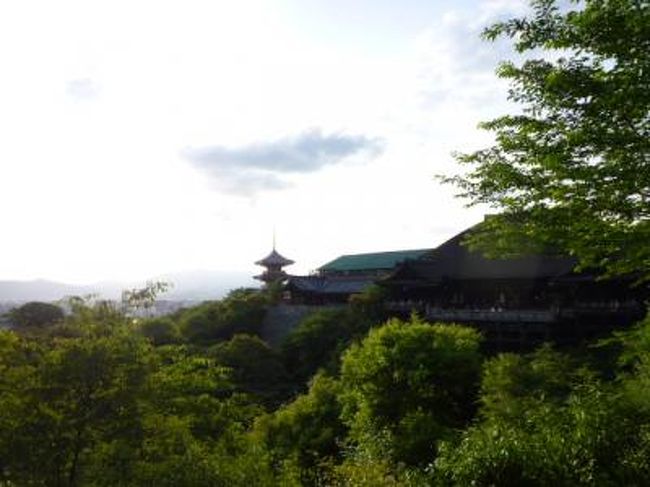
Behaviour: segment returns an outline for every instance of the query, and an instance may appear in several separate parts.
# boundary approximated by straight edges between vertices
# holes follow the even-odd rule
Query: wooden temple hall
[[[634,285],[633,278],[598,279],[596,273],[574,271],[576,260],[565,256],[538,255],[507,259],[489,259],[461,244],[469,228],[436,248],[351,255],[344,255],[320,267],[312,276],[294,276],[284,273],[281,267],[293,262],[274,252],[265,260],[280,267],[270,267],[259,277],[278,275],[283,282],[287,301],[294,304],[329,305],[346,303],[352,295],[360,293],[372,285],[384,288],[384,308],[387,316],[409,316],[413,311],[430,321],[471,325],[483,332],[487,349],[500,350],[518,350],[530,348],[547,341],[570,346],[630,325],[645,316],[649,285]],[[264,259],[257,264],[267,266]]]

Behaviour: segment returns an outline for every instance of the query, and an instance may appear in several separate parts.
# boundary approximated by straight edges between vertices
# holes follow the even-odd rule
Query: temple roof
[[[432,283],[439,282],[445,279],[471,280],[476,279],[549,279],[575,275],[573,271],[577,263],[576,259],[568,256],[546,255],[534,255],[503,259],[489,259],[479,252],[470,250],[462,243],[469,229],[455,236],[437,248],[425,259],[414,261],[405,262],[383,281],[387,283],[411,282],[416,281]]]
[[[291,276],[287,284],[287,288],[319,294],[348,294],[361,293],[374,283],[374,279],[370,278],[349,277],[337,276]]]
[[[290,276],[282,270],[279,271],[271,272],[265,271],[261,274],[252,277],[255,279],[266,282],[269,282],[279,280],[283,280]]]
[[[271,253],[263,259],[260,260],[254,263],[257,265],[264,266],[285,266],[290,265],[295,262],[280,255],[274,248]]]
[[[392,269],[398,264],[407,260],[422,258],[433,249],[416,249],[414,250],[406,250],[346,255],[341,256],[321,266],[318,270],[325,273],[332,272],[366,271],[373,270],[388,270]]]

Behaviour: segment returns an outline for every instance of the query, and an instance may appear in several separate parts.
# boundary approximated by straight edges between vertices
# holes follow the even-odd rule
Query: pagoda
[[[274,242],[273,248],[270,254],[264,258],[256,262],[254,264],[264,267],[265,271],[261,274],[253,277],[264,282],[267,286],[275,282],[281,282],[289,277],[282,267],[290,265],[294,263],[294,261],[286,258],[281,255],[276,251]]]

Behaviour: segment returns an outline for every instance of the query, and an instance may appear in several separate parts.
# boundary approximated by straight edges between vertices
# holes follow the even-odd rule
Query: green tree
[[[297,468],[287,459],[279,469],[272,466],[270,452],[248,434],[254,420],[264,410],[250,395],[238,392],[239,387],[231,378],[237,370],[219,363],[202,347],[179,345],[152,345],[139,328],[112,303],[74,298],[69,303],[72,311],[63,324],[55,327],[52,333],[27,334],[0,330],[0,485],[103,486],[172,485],[176,486],[299,485]],[[246,364],[243,356],[250,348],[234,346],[224,352],[232,363],[261,374],[254,364]],[[276,365],[282,366],[272,352],[264,348]]]
[[[505,410],[518,411],[517,417],[484,411],[481,421],[464,432],[459,443],[443,443],[433,469],[433,477],[447,485],[543,486],[548,485],[575,486],[608,485],[646,485],[650,479],[650,465],[647,459],[650,452],[650,416],[627,398],[615,384],[606,384],[585,376],[583,381],[575,383],[564,399],[543,397],[532,390],[529,396],[508,399],[512,405],[502,404],[499,413]]]
[[[359,317],[364,318],[366,322],[378,323],[387,318],[384,307],[384,303],[388,293],[386,289],[378,285],[374,284],[365,289],[362,293],[351,295],[349,299],[349,304],[352,311]]]
[[[325,370],[330,373],[338,373],[341,355],[353,340],[362,338],[374,324],[380,323],[380,293],[374,288],[368,292],[355,297],[348,307],[339,309],[325,309],[309,314],[290,332],[281,345],[281,353],[286,366],[294,375],[297,380],[304,383],[320,369]]]
[[[588,362],[577,356],[559,353],[546,346],[529,355],[503,354],[488,361],[485,365],[481,388],[480,409],[477,421],[464,432],[459,442],[451,441],[442,444],[441,451],[432,468],[433,481],[446,485],[568,485],[647,485],[650,478],[650,411],[648,389],[648,361],[650,349],[650,320],[632,330],[621,333],[616,339],[623,346],[616,380],[604,380],[586,366]]]
[[[510,422],[517,422],[523,419],[527,410],[540,401],[550,404],[560,403],[566,400],[575,386],[590,375],[589,371],[580,367],[577,361],[568,355],[557,352],[545,344],[533,353],[528,355],[519,355],[511,353],[502,354],[488,361],[484,369],[480,392],[481,416],[499,419]]]
[[[464,426],[473,415],[480,370],[481,357],[479,351],[480,335],[473,329],[457,325],[426,324],[414,318],[409,322],[391,321],[379,328],[372,329],[362,343],[353,345],[344,353],[341,372],[343,419],[351,429],[350,438],[362,449],[411,465],[416,465],[429,462],[436,452],[436,442],[453,434],[455,430]]]
[[[132,324],[132,321],[127,318],[117,304],[112,301],[98,299],[93,295],[83,297],[75,296],[66,299],[65,304],[70,310],[69,314],[62,325],[52,332],[52,335],[77,336],[105,335],[110,334],[113,330]]]
[[[170,318],[165,316],[161,316],[144,320],[138,324],[137,329],[139,333],[151,340],[154,345],[165,345],[178,343],[182,341],[182,339],[179,328],[177,323]]]
[[[82,482],[95,451],[103,444],[120,438],[125,444],[134,445],[139,441],[141,412],[140,401],[149,368],[149,349],[145,340],[122,328],[100,335],[88,330],[84,336],[69,338],[58,338],[48,343],[25,343],[21,346],[26,352],[10,369],[4,379],[9,381],[0,391],[0,423],[4,426],[0,440],[3,479],[13,485],[78,485]]]
[[[343,309],[333,309],[331,310],[321,310],[307,316],[290,333],[281,344],[281,353],[287,369],[291,371],[297,380],[304,383],[319,369],[323,368],[333,372],[338,368],[337,359],[347,345],[352,334],[350,328],[351,322],[350,311]]]
[[[16,326],[23,328],[32,327],[41,328],[61,323],[64,319],[64,314],[62,309],[58,306],[50,303],[40,302],[29,302],[14,309],[9,312],[10,321]]]
[[[209,353],[217,363],[231,369],[231,380],[236,387],[243,392],[251,394],[267,405],[277,405],[276,403],[287,398],[287,394],[291,389],[288,374],[280,358],[279,354],[270,348],[266,343],[256,336],[237,334],[230,341],[220,343],[212,347]]]
[[[347,432],[347,428],[340,419],[341,407],[338,397],[341,391],[341,385],[334,379],[321,374],[314,376],[307,393],[298,397],[273,413],[262,416],[256,420],[253,435],[265,445],[272,455],[277,465],[289,459],[295,459],[303,474],[303,480],[308,483],[314,483],[319,474],[317,467],[328,459],[339,456],[341,447]]]
[[[253,417],[261,411],[259,407],[253,404],[244,396],[237,393],[236,388],[231,379],[231,370],[220,364],[207,354],[193,350],[186,346],[167,346],[156,349],[156,366],[149,379],[148,404],[154,413],[169,416],[177,416],[186,421],[195,437],[202,440],[215,439],[228,434],[232,426],[240,428],[252,423]]]
[[[504,36],[512,39],[515,49],[521,53],[548,53],[543,58],[526,60],[519,65],[509,62],[501,64],[497,75],[511,81],[509,98],[522,105],[523,113],[504,116],[482,124],[482,128],[495,132],[496,146],[458,156],[458,160],[471,168],[466,174],[444,179],[457,185],[472,204],[486,203],[499,210],[500,214],[488,220],[469,239],[470,244],[490,254],[505,255],[550,248],[577,256],[582,266],[600,268],[611,274],[642,272],[645,278],[650,276],[650,146],[650,9],[644,0],[578,0],[560,5],[556,0],[531,0],[532,13],[528,16],[497,23],[485,30],[484,35],[489,40]]]
[[[223,300],[207,302],[195,307],[180,312],[179,323],[181,332],[188,341],[199,344],[208,344],[229,339],[237,333],[257,334],[261,328],[266,312],[268,301],[266,295],[256,290],[239,289],[232,292]]]
[[[172,287],[171,283],[160,281],[148,281],[144,287],[125,290],[122,293],[122,305],[123,311],[127,314],[137,312],[138,310],[142,310],[146,313],[154,306],[157,296],[167,291]]]

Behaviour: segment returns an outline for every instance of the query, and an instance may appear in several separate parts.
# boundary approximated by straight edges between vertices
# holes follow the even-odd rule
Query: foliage
[[[281,352],[286,368],[292,372],[298,381],[306,381],[316,373],[320,368],[332,373],[337,373],[340,365],[340,357],[344,350],[356,339],[363,337],[374,324],[379,322],[376,310],[377,306],[374,297],[362,297],[349,307],[336,309],[324,309],[310,314],[299,323],[284,340],[281,347]]]
[[[169,346],[158,349],[155,357],[157,366],[150,376],[148,396],[149,407],[157,413],[182,417],[187,423],[195,437],[200,439],[215,438],[228,433],[233,425],[237,428],[252,422],[253,417],[261,411],[244,396],[237,394],[230,378],[231,371],[218,363],[212,358],[204,354],[195,352],[184,346]]]
[[[162,281],[150,281],[142,288],[138,288],[122,291],[122,305],[125,313],[129,314],[141,309],[146,310],[150,309],[155,303],[157,296],[169,290],[172,285],[170,283]]]
[[[45,482],[55,485],[75,485],[82,476],[83,468],[98,445],[120,438],[127,443],[137,442],[139,434],[138,419],[141,413],[138,399],[148,371],[148,350],[146,342],[121,328],[110,335],[63,339],[56,340],[48,349],[33,343],[26,346],[29,352],[17,357],[0,396],[0,421],[4,426],[0,443],[3,466],[3,480],[21,485]]]
[[[295,458],[298,466],[302,469],[304,480],[317,478],[316,468],[327,459],[339,456],[340,446],[345,438],[347,429],[340,420],[341,406],[338,399],[341,389],[340,384],[334,379],[321,374],[312,379],[308,392],[273,413],[259,417],[255,423],[254,434],[272,453],[276,463]]]
[[[253,394],[266,404],[272,404],[285,396],[290,387],[288,374],[278,354],[259,338],[255,336],[237,334],[230,341],[220,343],[212,347],[209,355],[214,358],[217,363],[232,369],[231,380],[243,392]]]
[[[650,248],[647,244],[650,234],[650,89],[650,10],[646,3],[633,0],[586,0],[560,4],[554,0],[534,0],[528,17],[496,23],[485,31],[485,38],[509,37],[519,53],[547,53],[542,59],[528,59],[518,66],[510,62],[501,65],[497,75],[511,81],[510,99],[523,105],[523,114],[504,116],[482,124],[482,128],[495,132],[496,146],[458,156],[458,160],[472,168],[467,174],[445,179],[457,185],[472,204],[487,203],[503,212],[488,220],[470,239],[470,244],[492,254],[501,255],[551,248],[577,256],[582,266],[600,268],[612,274],[638,273],[650,278]]]
[[[388,459],[370,455],[366,452],[357,452],[342,464],[334,467],[329,474],[326,485],[342,487],[417,487],[428,484],[428,480],[423,472],[413,469],[408,469],[397,467]]]
[[[379,322],[385,318],[384,313],[384,308],[383,303],[387,296],[387,290],[375,284],[373,284],[364,290],[363,293],[351,295],[349,302],[351,310],[353,310],[357,316],[375,322]]]
[[[331,371],[336,370],[336,360],[342,349],[349,339],[350,335],[348,323],[349,313],[343,309],[319,310],[309,315],[301,321],[297,327],[293,329],[283,342],[281,348],[282,356],[287,369],[291,371],[298,380],[307,381],[319,368],[324,367]]]
[[[297,366],[325,369],[310,380],[307,392],[280,406],[280,398],[288,398],[287,375],[278,354],[256,336],[238,334],[208,347],[190,343],[166,343],[169,333],[192,309],[170,318],[136,321],[111,302],[73,298],[65,321],[34,334],[0,330],[0,485],[113,486],[166,485],[171,486],[428,485],[648,485],[650,467],[650,319],[608,340],[606,346],[619,352],[617,365],[601,374],[591,370],[583,354],[559,352],[547,345],[528,355],[502,354],[484,362],[479,352],[480,336],[472,329],[455,325],[429,325],[414,317],[408,322],[393,320],[370,330],[366,337],[350,345],[373,321],[358,308],[322,314],[301,329],[300,352],[325,341],[322,350],[300,356]],[[227,306],[251,308],[267,301],[245,291],[225,299]],[[340,350],[346,347],[339,368],[335,363]]]
[[[350,437],[362,448],[415,466],[435,454],[435,442],[453,434],[454,429],[464,426],[472,416],[478,383],[481,358],[479,352],[479,335],[475,330],[457,325],[428,325],[413,317],[410,322],[391,321],[379,328],[372,330],[362,343],[353,345],[344,353],[341,374],[342,387],[343,419],[351,428]]]
[[[295,471],[285,469],[277,474],[271,467],[267,452],[253,444],[244,434],[213,441],[199,440],[192,434],[191,429],[182,417],[149,415],[145,419],[144,430],[146,439],[137,451],[111,451],[112,445],[108,445],[108,454],[99,462],[89,485],[106,486],[122,485],[135,487],[145,485],[177,487],[211,486],[224,487],[273,486],[277,485],[296,486],[300,485],[295,476]],[[129,468],[120,472],[120,458],[125,459]]]
[[[569,356],[555,351],[548,345],[544,345],[533,353],[525,356],[509,353],[500,355],[487,362],[482,379],[480,399],[482,415],[491,418],[498,418],[509,421],[515,422],[522,421],[531,403],[557,404],[566,400],[575,385],[591,375],[587,370],[578,367],[578,363]]]
[[[265,287],[261,292],[267,297],[268,303],[273,305],[277,304],[282,301],[284,290],[283,281],[279,280],[266,283]]]
[[[155,345],[164,345],[181,343],[182,339],[178,325],[175,321],[168,317],[156,317],[143,320],[139,322],[137,328],[138,332],[150,340]]]
[[[112,329],[131,325],[132,321],[126,317],[122,311],[120,306],[111,301],[97,299],[92,295],[83,297],[75,296],[66,299],[64,304],[70,311],[63,324],[52,331],[51,336],[63,336],[70,337],[87,336],[93,334],[108,334]]]
[[[237,333],[257,334],[261,327],[266,312],[267,298],[264,294],[254,290],[241,289],[231,292],[227,297],[220,301],[212,301],[183,311],[178,319],[181,332],[186,339],[192,343],[203,344],[208,344],[229,339]]]
[[[637,407],[613,384],[605,384],[586,374],[576,376],[567,391],[562,357],[555,355],[559,362],[541,373],[554,384],[561,383],[562,393],[548,397],[542,392],[548,389],[546,380],[516,395],[511,394],[512,386],[521,375],[516,367],[504,369],[502,359],[489,362],[485,378],[510,374],[509,380],[483,387],[491,390],[492,400],[482,411],[483,421],[468,429],[458,444],[444,443],[432,470],[434,479],[441,483],[457,485],[593,485],[646,485],[650,474],[650,464],[647,460],[650,446],[650,416]],[[502,403],[498,408],[493,406],[498,397]],[[527,368],[537,360],[533,357]],[[547,355],[546,361],[552,360],[553,356]]]
[[[16,326],[20,328],[34,327],[39,328],[50,326],[60,323],[64,320],[64,314],[62,309],[58,306],[50,303],[40,302],[28,302],[12,310],[8,313],[10,321]]]
[[[19,485],[241,485],[275,485],[277,479],[269,464],[245,441],[245,432],[262,409],[243,394],[238,394],[230,380],[231,371],[199,351],[180,346],[161,346],[155,349],[132,327],[132,321],[104,302],[89,305],[84,301],[75,299],[72,314],[61,330],[49,336],[19,336],[11,332],[1,332],[0,340],[0,482]]]
[[[126,452],[111,450],[116,445],[108,445],[105,455],[98,464],[102,467],[97,473],[102,485],[108,486],[128,482],[129,485],[183,486],[202,485],[219,485],[219,476],[211,464],[211,448],[194,437],[188,418],[175,415],[167,415],[149,414],[144,418],[143,435],[146,439],[138,451],[127,450]],[[121,474],[115,467],[119,464],[119,453],[128,455],[127,462],[130,463],[128,471]],[[101,477],[101,470],[110,474],[106,476]]]

